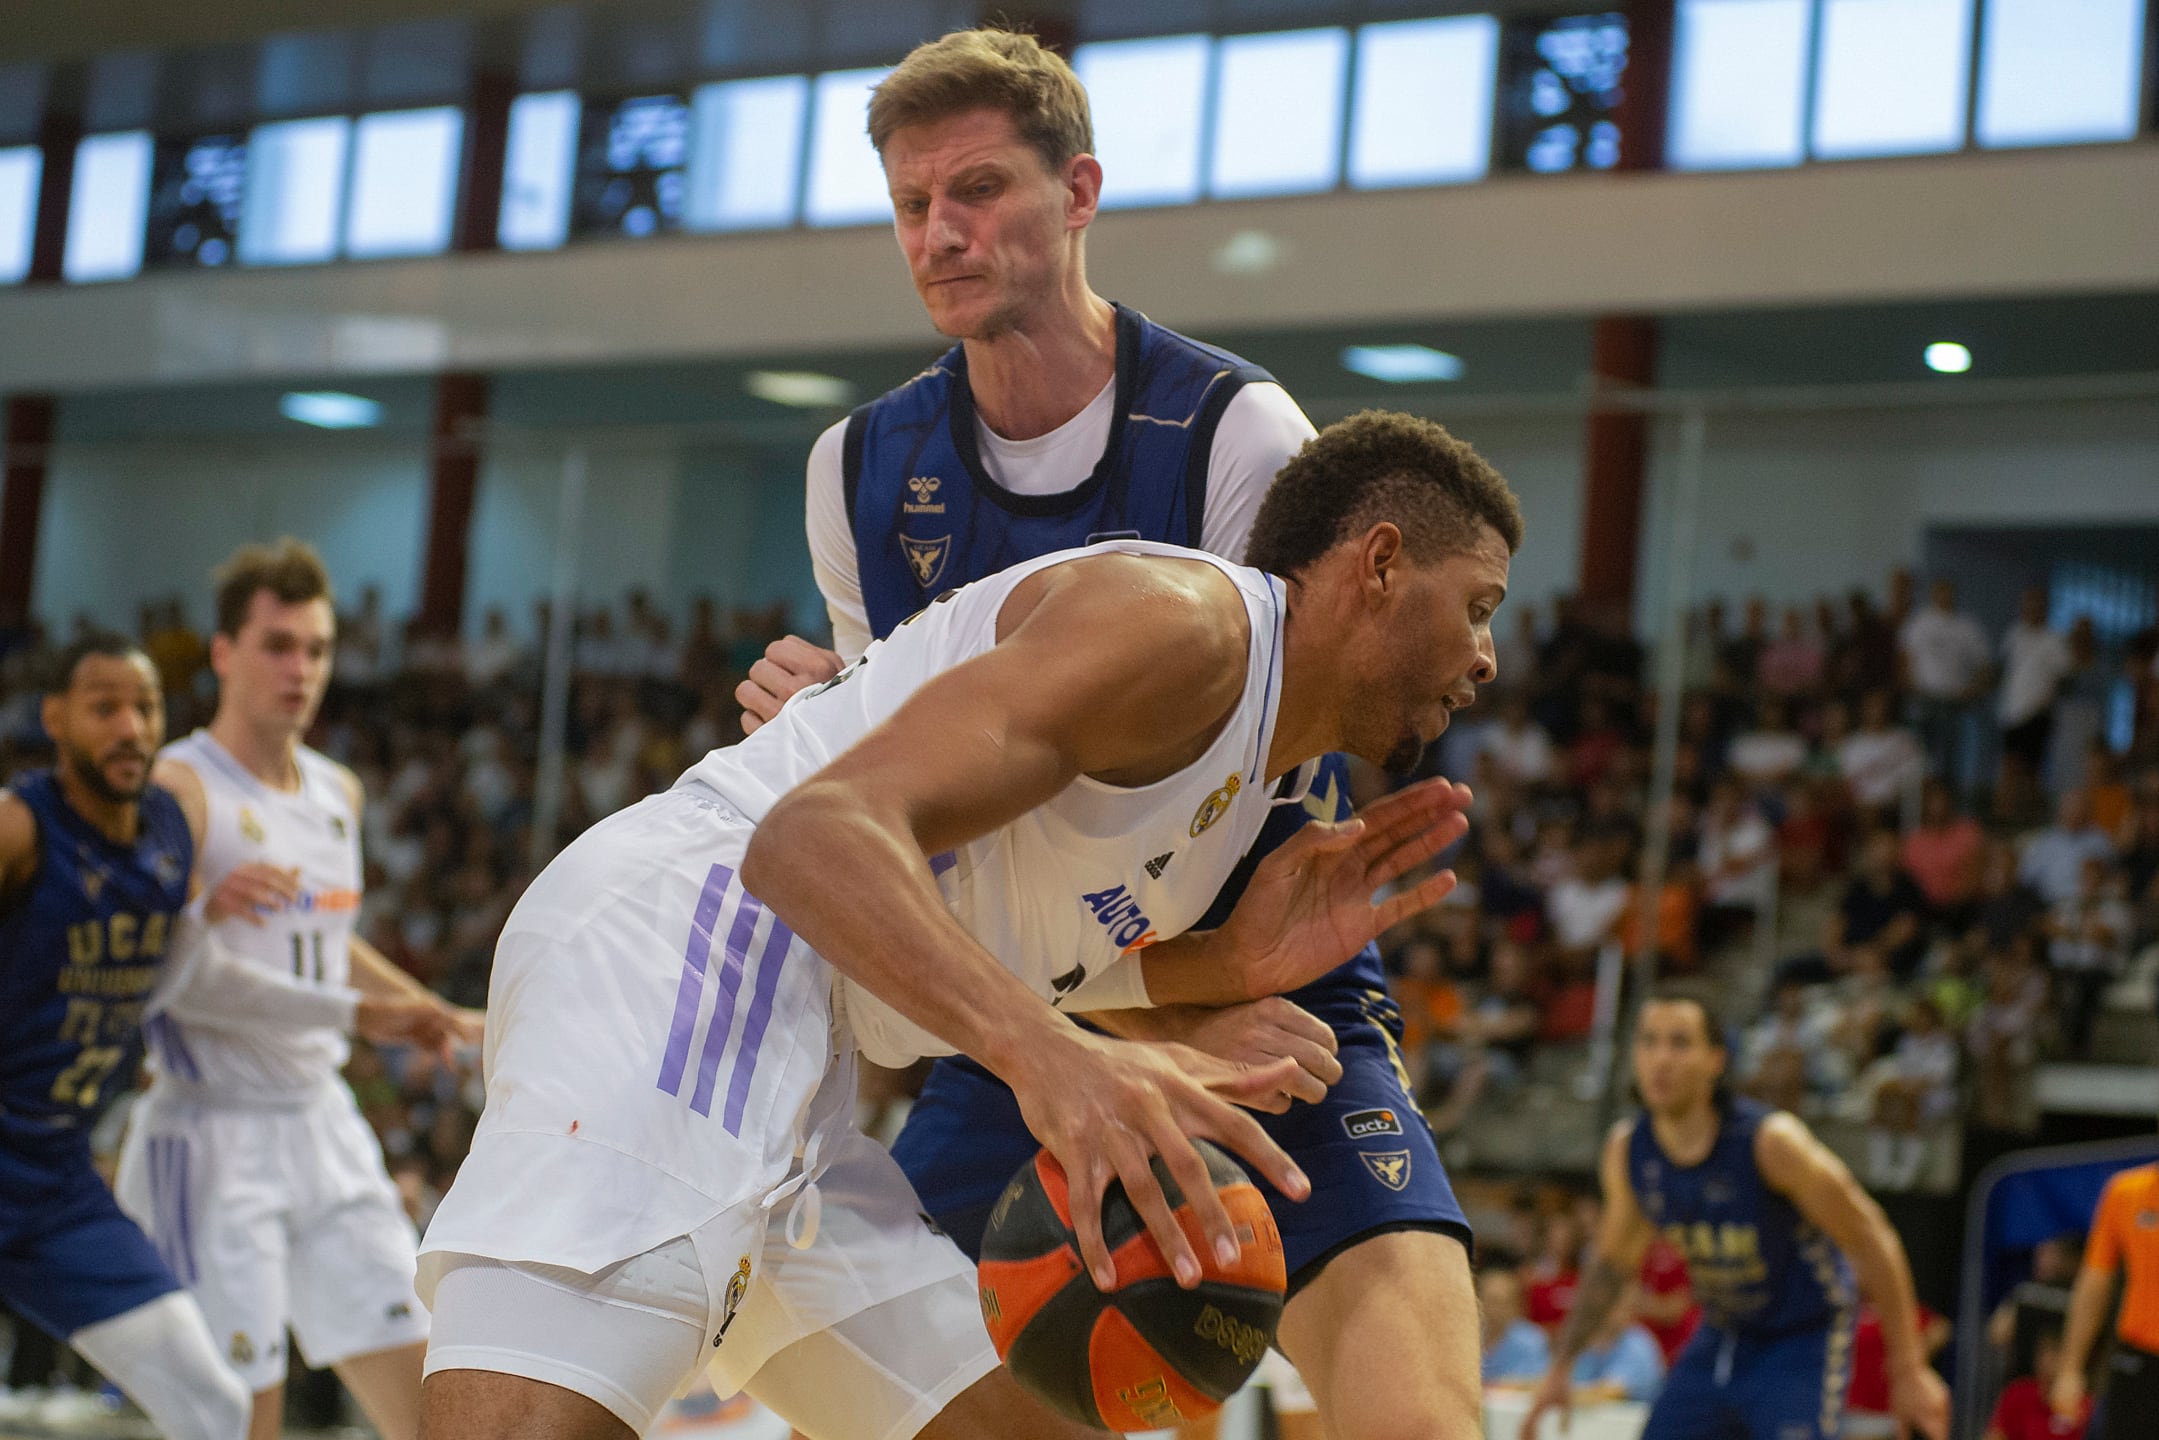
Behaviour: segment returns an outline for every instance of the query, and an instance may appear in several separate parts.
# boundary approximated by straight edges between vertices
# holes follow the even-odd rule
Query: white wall
[[[83,612],[106,624],[133,630],[140,601],[181,596],[194,623],[206,628],[212,619],[210,571],[241,543],[293,534],[318,546],[343,600],[368,583],[379,585],[393,613],[415,601],[424,522],[424,457],[419,442],[359,441],[316,446],[257,443],[219,447],[143,444],[58,447],[49,473],[41,516],[33,602],[36,612],[58,625]]]
[[[2159,525],[2159,402],[2146,400],[1808,414],[1711,416],[1691,588],[1694,596],[1762,594],[1773,603],[1797,602],[1860,585],[1878,588],[1891,566],[1917,564],[1929,525],[2069,525],[2119,521]],[[1636,613],[1642,629],[1653,627],[1662,609],[1678,447],[1676,423],[1656,430],[1646,506]]]

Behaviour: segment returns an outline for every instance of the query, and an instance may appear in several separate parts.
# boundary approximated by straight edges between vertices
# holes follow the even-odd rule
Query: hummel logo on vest
[[[1167,852],[1147,862],[1144,867],[1152,878],[1159,879],[1166,870],[1173,857],[1174,852]]]

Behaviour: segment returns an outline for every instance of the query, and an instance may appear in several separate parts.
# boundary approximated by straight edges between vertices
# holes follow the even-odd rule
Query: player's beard
[[[131,804],[139,801],[149,786],[150,766],[145,756],[141,782],[131,790],[114,785],[97,759],[89,752],[73,745],[62,745],[62,761],[74,775],[76,779],[101,800],[113,804]]]

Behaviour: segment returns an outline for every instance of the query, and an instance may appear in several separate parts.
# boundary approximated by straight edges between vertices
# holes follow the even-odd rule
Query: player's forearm
[[[2112,1287],[2112,1274],[2081,1267],[2072,1288],[2065,1325],[2059,1369],[2065,1373],[2080,1373],[2087,1364],[2105,1318]]]
[[[1553,1367],[1567,1372],[1586,1347],[1590,1338],[1600,1330],[1625,1293],[1629,1273],[1601,1253],[1591,1263],[1579,1282],[1572,1307],[1553,1347]]]
[[[355,934],[349,939],[350,975],[352,986],[364,995],[380,998],[434,999],[432,990],[399,967],[369,942]]]
[[[740,869],[743,884],[841,974],[866,988],[909,1020],[1006,1079],[1045,1047],[1052,1048],[1072,1026],[1001,965],[952,918],[937,890],[922,849],[904,827],[871,814],[865,807],[833,803],[803,788],[769,812],[751,840]]]
[[[247,1029],[268,1026],[281,1029],[333,1029],[347,1032],[353,1027],[359,995],[352,989],[302,981],[245,961],[231,954],[203,925],[185,921],[176,929],[166,978],[152,998],[149,1009],[212,1028]]]
[[[1154,1006],[1189,1006],[1218,1008],[1258,998],[1245,993],[1241,976],[1223,955],[1217,931],[1192,931],[1149,946],[1140,955],[1146,993]]]
[[[1907,1258],[1897,1233],[1870,1197],[1864,1201],[1869,1212],[1866,1242],[1854,1248],[1852,1256],[1862,1290],[1880,1317],[1887,1363],[1892,1374],[1913,1372],[1926,1367],[1928,1362],[1918,1319],[1918,1305]]]

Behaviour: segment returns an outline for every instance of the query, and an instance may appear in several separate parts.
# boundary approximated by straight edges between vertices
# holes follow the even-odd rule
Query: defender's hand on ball
[[[743,710],[741,724],[745,736],[772,719],[796,692],[831,679],[844,665],[839,655],[791,634],[769,644],[764,656],[755,662],[734,693]]]
[[[1009,1077],[1029,1128],[1058,1161],[1068,1178],[1073,1230],[1084,1263],[1100,1291],[1114,1291],[1118,1277],[1102,1232],[1102,1199],[1111,1182],[1119,1180],[1182,1287],[1193,1288],[1201,1280],[1201,1266],[1149,1163],[1158,1155],[1185,1197],[1221,1264],[1233,1264],[1239,1250],[1235,1232],[1191,1138],[1208,1138],[1248,1160],[1283,1194],[1301,1201],[1311,1190],[1306,1176],[1239,1105],[1258,1104],[1293,1085],[1298,1063],[1289,1057],[1263,1068],[1243,1068],[1183,1045],[1121,1041],[1071,1028],[1052,1052],[1037,1055],[1024,1073]]]
[[[1310,823],[1260,863],[1245,893],[1216,937],[1240,977],[1242,993],[1253,998],[1296,990],[1341,965],[1386,929],[1440,902],[1457,884],[1453,870],[1443,870],[1374,904],[1375,893],[1448,848],[1466,833],[1472,794],[1467,786],[1437,778],[1415,784],[1375,802],[1346,823]]]

